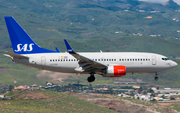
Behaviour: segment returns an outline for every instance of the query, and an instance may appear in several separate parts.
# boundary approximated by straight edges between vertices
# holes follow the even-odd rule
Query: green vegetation
[[[177,104],[172,104],[170,107],[172,109],[176,109],[174,110],[180,111],[180,107],[179,103]],[[166,106],[168,107],[170,106]]]
[[[92,112],[105,113],[115,113],[115,111],[109,110],[105,108],[99,106],[88,102],[80,99],[77,98],[79,97],[72,96],[65,94],[49,91],[36,90],[35,92],[28,91],[24,91],[14,92],[13,95],[11,91],[10,93],[11,93],[12,100],[8,100],[0,101],[0,112],[41,112],[65,113],[88,113]],[[23,98],[28,97],[29,94],[33,94],[31,95],[33,98],[34,94],[37,98],[38,94],[40,96],[38,97],[43,99],[26,99]],[[43,97],[45,98],[42,98]]]
[[[107,52],[117,51],[122,52],[150,52],[162,54],[179,63],[180,61],[173,58],[180,56],[180,40],[174,38],[178,38],[180,34],[176,31],[179,30],[180,22],[172,21],[175,18],[180,21],[180,14],[178,11],[170,9],[161,5],[141,2],[135,0],[123,2],[120,6],[121,1],[112,1],[111,5],[107,0],[101,3],[94,1],[85,0],[81,1],[71,0],[35,0],[27,1],[18,0],[14,1],[10,0],[1,1],[0,8],[0,67],[5,67],[9,70],[0,70],[0,81],[4,84],[13,84],[13,79],[16,78],[18,85],[25,84],[30,85],[34,83],[42,86],[47,81],[51,79],[47,77],[39,80],[36,76],[39,70],[24,66],[16,63],[12,63],[10,59],[3,56],[4,51],[12,51],[12,47],[9,38],[3,17],[6,16],[13,16],[18,22],[37,43],[40,46],[48,49],[55,50],[54,48],[58,47],[62,52],[66,50],[63,39],[67,39],[76,52],[92,51],[97,52],[100,50]],[[159,74],[160,80],[157,82],[153,80],[154,74],[127,74],[124,78],[130,77],[139,78],[154,84],[162,85],[172,87],[180,87],[179,80],[180,66],[170,71],[161,73]],[[110,84],[114,81],[112,79],[99,77],[95,83],[100,84]],[[133,33],[140,33],[144,36],[134,36]],[[150,37],[150,35],[161,35],[157,37]],[[149,12],[154,10],[160,12],[153,13]],[[152,19],[144,18],[151,15]],[[146,10],[142,13],[137,10]],[[128,11],[125,10],[129,7]],[[78,81],[77,80],[70,80],[72,81]],[[130,4],[127,7],[126,4]],[[177,5],[175,9],[178,9]],[[118,31],[120,33],[114,33]],[[113,5],[118,4],[119,6]]]

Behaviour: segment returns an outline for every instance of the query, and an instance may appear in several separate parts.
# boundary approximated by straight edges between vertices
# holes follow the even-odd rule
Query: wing
[[[81,55],[73,51],[73,50],[67,41],[64,39],[65,44],[67,48],[67,50],[69,53],[70,54],[74,57],[79,60],[79,68],[78,66],[75,70],[77,71],[84,72],[84,71],[89,72],[94,71],[98,69],[106,68],[106,65],[99,62],[94,61],[91,59]]]

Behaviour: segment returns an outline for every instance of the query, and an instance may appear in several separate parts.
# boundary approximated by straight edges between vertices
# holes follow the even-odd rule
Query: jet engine
[[[113,66],[108,66],[106,69],[106,75],[105,73],[104,77],[120,77],[126,75],[126,67],[121,65],[111,65]]]

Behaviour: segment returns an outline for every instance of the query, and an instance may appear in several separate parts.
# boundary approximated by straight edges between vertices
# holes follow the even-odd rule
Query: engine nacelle
[[[113,66],[108,66],[106,70],[106,75],[103,76],[105,77],[120,77],[126,75],[126,67],[121,65],[111,65]]]

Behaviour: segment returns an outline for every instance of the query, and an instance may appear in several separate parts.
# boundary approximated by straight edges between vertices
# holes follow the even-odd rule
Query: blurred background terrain
[[[104,52],[151,52],[164,55],[175,61],[179,64],[180,52],[180,21],[180,6],[171,0],[163,4],[155,3],[151,3],[135,0],[57,0],[18,0],[14,1],[10,0],[0,0],[0,78],[0,82],[4,84],[12,84],[15,77],[17,80],[17,85],[24,84],[29,85],[35,83],[40,85],[45,83],[45,81],[61,82],[74,82],[79,81],[82,83],[86,83],[86,79],[88,75],[84,75],[66,74],[43,71],[19,64],[13,63],[10,59],[3,56],[5,50],[12,52],[12,48],[4,20],[4,16],[13,16],[16,20],[26,31],[36,43],[42,47],[53,50],[58,47],[62,53],[67,50],[66,49],[63,39],[67,39],[76,52],[97,52],[101,50]],[[159,76],[160,78],[158,82],[154,80],[154,74],[128,74],[121,78],[127,78],[140,79],[146,82],[167,87],[180,87],[179,80],[180,82],[180,65],[174,69],[169,71],[160,73]],[[93,84],[112,84],[116,79],[102,77],[97,75],[97,79]]]

